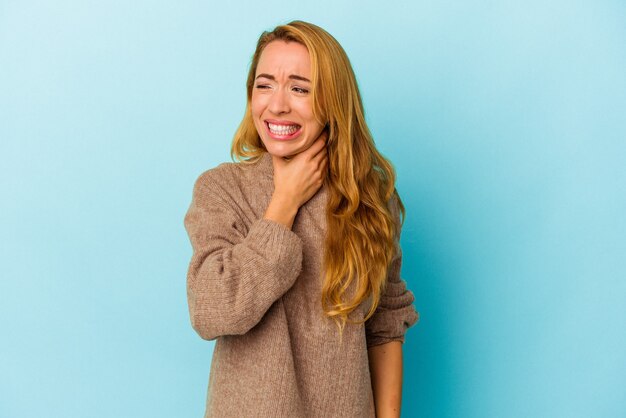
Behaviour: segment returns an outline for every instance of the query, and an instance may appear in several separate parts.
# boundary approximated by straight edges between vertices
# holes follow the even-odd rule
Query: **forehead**
[[[310,65],[310,60],[307,48],[302,44],[295,42],[287,42],[280,40],[270,42],[261,53],[257,67],[256,73],[268,73],[278,77],[287,76],[294,74],[309,77],[311,72]]]

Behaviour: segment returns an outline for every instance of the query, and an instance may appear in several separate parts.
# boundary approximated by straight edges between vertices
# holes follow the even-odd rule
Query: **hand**
[[[292,204],[297,209],[313,197],[322,185],[327,174],[328,160],[326,142],[328,135],[325,129],[317,139],[313,142],[309,148],[299,153],[287,160],[280,157],[272,156],[274,169],[274,183],[275,187],[274,194],[277,198],[288,204]]]
[[[274,193],[263,217],[283,224],[289,228],[291,228],[299,208],[311,198],[321,187],[327,174],[328,161],[326,143],[328,135],[325,129],[309,148],[297,154],[287,161],[281,157],[272,156],[274,171]]]

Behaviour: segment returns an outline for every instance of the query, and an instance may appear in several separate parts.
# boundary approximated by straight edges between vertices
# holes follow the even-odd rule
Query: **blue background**
[[[263,2],[139,1],[0,1],[0,155],[1,229],[0,334],[0,417],[198,417],[202,416],[213,344],[200,339],[189,326],[184,279],[192,250],[182,223],[196,177],[203,171],[229,159],[230,140],[244,112],[246,71],[259,33],[297,17],[326,28],[344,47],[354,65],[377,146],[397,167],[398,187],[408,210],[401,243],[404,251],[403,276],[414,293],[421,321],[408,331],[404,351],[403,417],[626,417],[626,238],[626,5],[620,1],[413,1],[365,4],[360,1]]]

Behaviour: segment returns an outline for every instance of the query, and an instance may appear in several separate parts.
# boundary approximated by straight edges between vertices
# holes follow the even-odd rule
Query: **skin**
[[[264,217],[283,224],[291,229],[299,208],[305,203],[319,190],[327,173],[328,161],[326,149],[327,134],[323,125],[316,120],[313,114],[313,102],[310,94],[312,86],[310,82],[289,78],[295,75],[301,78],[311,79],[311,66],[308,51],[305,46],[295,42],[286,42],[278,40],[269,43],[264,49],[260,57],[256,71],[251,101],[251,112],[256,129],[267,150],[271,154],[274,168],[274,192]],[[273,138],[269,133],[265,123],[267,119],[292,122],[301,126],[301,132],[296,138],[288,140],[280,140]]]
[[[328,171],[328,160],[326,148],[327,132],[313,115],[313,104],[310,94],[312,86],[310,82],[292,79],[293,75],[311,80],[310,58],[306,47],[298,43],[278,40],[268,44],[261,54],[255,75],[255,81],[251,98],[251,110],[254,123],[261,139],[272,158],[274,170],[274,193],[263,217],[280,223],[291,229],[297,212],[321,187]],[[399,417],[402,386],[402,347],[400,342],[395,341],[370,348],[368,353],[377,418]],[[292,140],[277,140],[270,135],[264,121],[268,119],[293,122],[302,127],[300,134]]]
[[[397,341],[391,341],[391,342],[372,347],[368,351],[372,387],[377,418],[400,418],[403,372],[402,342]]]

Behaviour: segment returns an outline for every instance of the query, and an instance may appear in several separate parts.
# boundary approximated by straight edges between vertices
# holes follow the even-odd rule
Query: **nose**
[[[290,112],[289,99],[287,96],[286,92],[283,88],[279,88],[271,95],[270,102],[268,107],[269,111],[276,115],[286,113]]]

